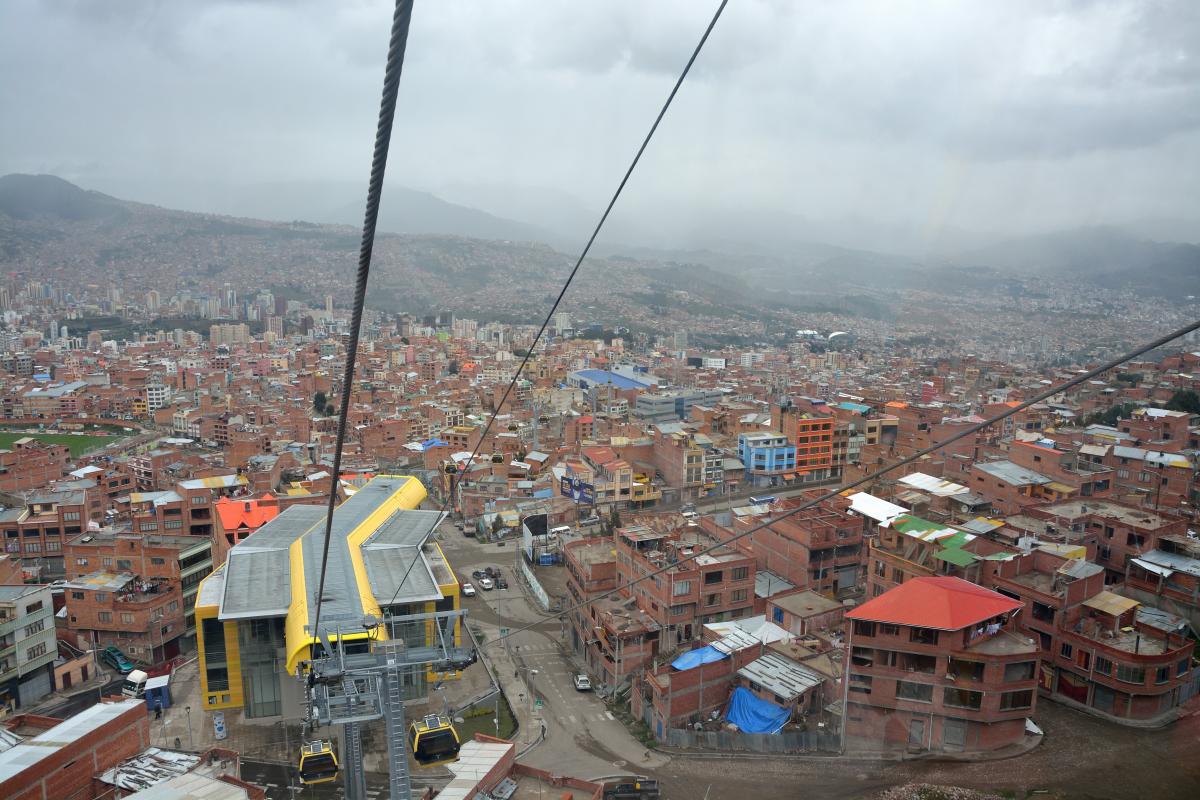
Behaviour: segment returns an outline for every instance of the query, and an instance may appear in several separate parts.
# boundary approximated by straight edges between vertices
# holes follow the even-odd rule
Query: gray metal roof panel
[[[738,670],[738,675],[752,681],[785,700],[790,701],[822,683],[823,679],[819,674],[776,653],[768,653]]]

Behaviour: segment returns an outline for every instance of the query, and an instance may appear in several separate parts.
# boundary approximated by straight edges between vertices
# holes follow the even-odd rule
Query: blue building
[[[794,473],[796,468],[796,449],[783,434],[777,432],[741,433],[738,439],[738,448],[739,456],[746,468],[746,477],[752,486],[773,486],[788,473]]]

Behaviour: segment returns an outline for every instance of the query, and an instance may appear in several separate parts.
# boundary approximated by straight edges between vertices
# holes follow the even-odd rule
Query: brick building
[[[98,703],[63,722],[54,718],[18,716],[9,721],[8,727],[17,729],[42,728],[41,732],[0,752],[0,796],[10,800],[48,800],[52,798],[87,800],[97,797],[93,783],[94,777],[151,746],[150,724],[144,701],[136,698],[114,702]]]
[[[120,574],[132,574],[146,581],[165,583],[178,592],[182,607],[182,630],[167,631],[168,640],[173,635],[183,637],[179,644],[179,650],[190,650],[195,636],[194,606],[200,583],[214,568],[212,540],[182,535],[146,534],[100,531],[71,540],[65,547],[64,553],[68,566],[67,575],[74,580],[96,571],[114,571]],[[154,637],[154,644],[163,644],[161,629],[158,637]],[[67,594],[67,608],[72,608],[72,596]]]
[[[50,482],[63,476],[71,460],[69,448],[64,445],[42,443],[31,437],[24,437],[13,442],[11,449],[0,449],[0,492],[15,492],[40,488]]]
[[[995,750],[1022,740],[1026,718],[1033,714],[1036,702],[1036,644],[1013,631],[1013,616],[1022,608],[1022,602],[954,577],[922,577],[913,579],[848,612],[847,649],[850,655],[846,668],[844,723],[848,746],[907,748],[913,750],[965,752]]]
[[[1193,640],[1186,635],[1187,625],[1183,619],[1104,589],[1104,568],[1081,559],[1067,559],[1049,549],[1041,548],[1009,560],[993,563],[989,581],[996,591],[1021,601],[1027,607],[1018,620],[1018,628],[1032,637],[1038,648],[1040,690],[1055,698],[1072,702],[1117,721],[1170,721],[1180,705],[1196,691],[1193,675]]]
[[[754,558],[758,569],[771,571],[797,587],[827,594],[851,595],[861,586],[865,561],[864,536],[870,523],[865,519],[850,513],[848,499],[835,498],[773,522],[770,526],[736,542],[736,547]],[[722,516],[722,522],[708,515],[700,519],[701,528],[719,540],[726,541],[763,522],[758,514]],[[808,501],[810,496],[803,496],[783,499],[770,513],[784,512]]]

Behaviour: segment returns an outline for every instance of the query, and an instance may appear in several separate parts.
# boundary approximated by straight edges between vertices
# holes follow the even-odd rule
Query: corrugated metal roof
[[[874,520],[881,525],[887,526],[898,516],[908,513],[908,509],[881,499],[865,492],[857,492],[849,496],[851,503],[850,510]]]
[[[1155,549],[1141,555],[1134,561],[1143,561],[1178,572],[1200,577],[1200,560],[1188,556]]]
[[[1112,616],[1119,616],[1130,609],[1141,604],[1137,601],[1105,590],[1084,601],[1083,605]]]
[[[742,667],[737,674],[773,693],[786,702],[791,702],[806,692],[820,685],[824,681],[819,674],[777,653],[769,653]]]
[[[1050,478],[1015,464],[1010,461],[997,461],[993,462],[977,463],[975,466],[982,471],[1008,483],[1016,485],[1042,485],[1050,482]]]
[[[901,477],[898,482],[939,497],[947,497],[968,492],[968,487],[926,474],[918,472]]]

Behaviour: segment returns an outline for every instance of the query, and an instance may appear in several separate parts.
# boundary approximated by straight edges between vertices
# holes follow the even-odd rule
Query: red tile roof
[[[267,494],[255,500],[243,500],[223,497],[214,504],[223,529],[230,532],[242,529],[254,531],[277,516],[280,510],[272,495]]]
[[[1021,607],[1022,602],[955,577],[917,577],[908,581],[863,604],[845,615],[851,619],[951,631],[960,630]]]

